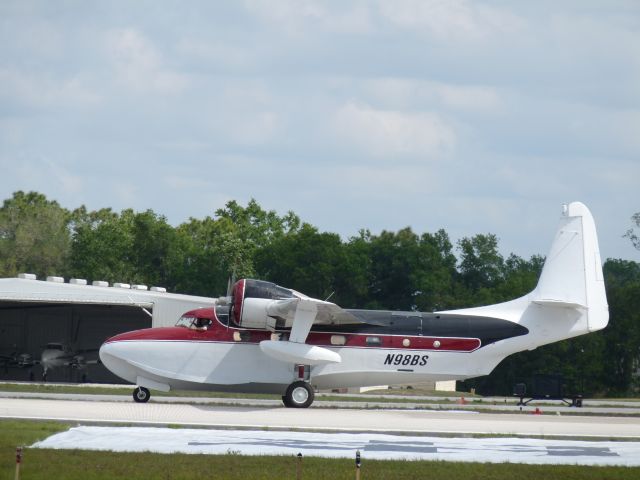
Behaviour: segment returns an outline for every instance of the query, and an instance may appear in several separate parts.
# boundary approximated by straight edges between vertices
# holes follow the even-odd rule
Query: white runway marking
[[[66,432],[54,435],[33,445],[37,448],[99,450],[169,453],[177,452],[195,454],[296,455],[300,452],[305,456],[353,458],[357,449],[361,451],[363,459],[393,459],[480,462],[503,463],[605,465],[640,466],[640,442],[596,442],[510,438],[450,438],[363,433],[342,433],[292,432],[241,430],[180,429],[141,427],[87,427],[75,427]]]

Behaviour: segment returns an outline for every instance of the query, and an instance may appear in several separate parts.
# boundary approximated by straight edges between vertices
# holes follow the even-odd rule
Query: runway
[[[140,405],[133,402],[51,400],[20,398],[0,398],[0,418],[47,419],[91,423],[119,423],[143,425],[172,425],[219,427],[225,428],[303,430],[338,432],[368,432],[416,434],[420,435],[435,434],[482,434],[571,438],[613,438],[640,439],[640,417],[622,417],[514,414],[496,414],[418,410],[310,409],[301,410],[278,407],[228,407],[182,404],[149,403]]]

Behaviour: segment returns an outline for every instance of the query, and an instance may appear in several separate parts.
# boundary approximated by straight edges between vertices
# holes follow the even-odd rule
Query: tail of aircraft
[[[595,225],[592,215],[585,205],[579,202],[574,202],[563,207],[563,216],[543,268],[537,287],[532,293],[534,302],[544,307],[572,308],[583,312],[579,326],[582,334],[602,329],[608,324],[608,309],[601,262]]]
[[[512,321],[529,328],[530,334],[514,342],[526,342],[529,349],[542,345],[603,329],[608,323],[609,315],[595,224],[592,215],[586,206],[578,201],[564,205],[561,220],[537,285],[533,291],[523,297],[504,303],[482,307],[459,310],[451,312],[475,316],[488,316]],[[514,345],[514,352],[520,346]]]

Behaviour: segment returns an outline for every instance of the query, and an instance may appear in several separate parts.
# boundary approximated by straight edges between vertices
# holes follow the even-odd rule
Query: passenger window
[[[251,337],[250,332],[246,331],[236,331],[233,333],[233,337],[234,341],[238,342],[243,341],[250,341]]]
[[[380,346],[382,345],[382,341],[380,337],[374,336],[370,336],[366,338],[366,345],[371,346]]]

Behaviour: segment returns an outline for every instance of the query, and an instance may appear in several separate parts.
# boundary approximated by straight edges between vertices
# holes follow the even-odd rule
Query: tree
[[[346,272],[341,268],[346,258],[345,251],[340,238],[337,234],[327,233],[321,233],[314,227],[304,224],[300,230],[287,234],[275,239],[267,246],[257,251],[256,258],[256,267],[260,277],[303,292],[307,295],[323,299],[335,293],[336,297],[331,301],[342,301],[343,292],[338,289],[338,284],[343,288],[346,282],[338,277]]]
[[[83,206],[73,212],[72,217],[72,224],[73,234],[70,267],[70,272],[72,276],[94,280],[103,280],[113,282],[142,282],[133,258],[134,242],[133,224],[135,213],[131,210],[124,210],[119,214],[107,208],[89,212]]]
[[[605,282],[610,315],[609,326],[601,332],[606,343],[606,349],[601,359],[606,369],[607,376],[606,385],[610,392],[620,394],[629,393],[633,388],[637,390],[638,386],[637,370],[640,365],[640,263],[629,261],[608,259],[604,266]]]
[[[300,218],[291,211],[281,217],[274,211],[266,211],[252,198],[245,208],[234,201],[228,202],[223,209],[217,209],[215,217],[207,217],[202,220],[192,218],[177,228],[178,242],[182,249],[182,255],[179,259],[180,265],[176,267],[177,289],[185,292],[213,296],[225,293],[229,278],[242,278],[256,276],[255,257],[257,252],[286,235],[293,234],[301,228]]]
[[[69,212],[63,208],[55,201],[49,201],[44,195],[34,192],[26,193],[19,191],[14,193],[11,199],[5,200],[0,211],[0,275],[5,276],[14,276],[20,272],[27,272],[34,273],[39,276],[54,275],[63,275],[70,247],[70,234],[67,227],[70,219]]]
[[[492,234],[479,234],[469,238],[463,238],[457,242],[460,253],[460,262],[458,268],[460,281],[467,291],[467,297],[466,306],[484,305],[494,303],[495,298],[494,290],[504,279],[504,260],[498,250],[498,238]],[[459,289],[459,296],[463,298],[464,292]]]
[[[422,292],[416,284],[416,280],[420,275],[419,271],[420,257],[420,246],[419,237],[408,227],[397,232],[382,231],[379,236],[372,236],[370,240],[371,278],[369,295],[370,301],[366,308],[379,308],[397,310],[412,310],[416,308],[416,296]]]
[[[640,239],[638,235],[633,228],[629,228],[624,236],[625,237],[629,238],[636,249],[640,250]],[[635,223],[635,227],[640,227],[640,212],[636,212],[631,218],[632,222]]]

